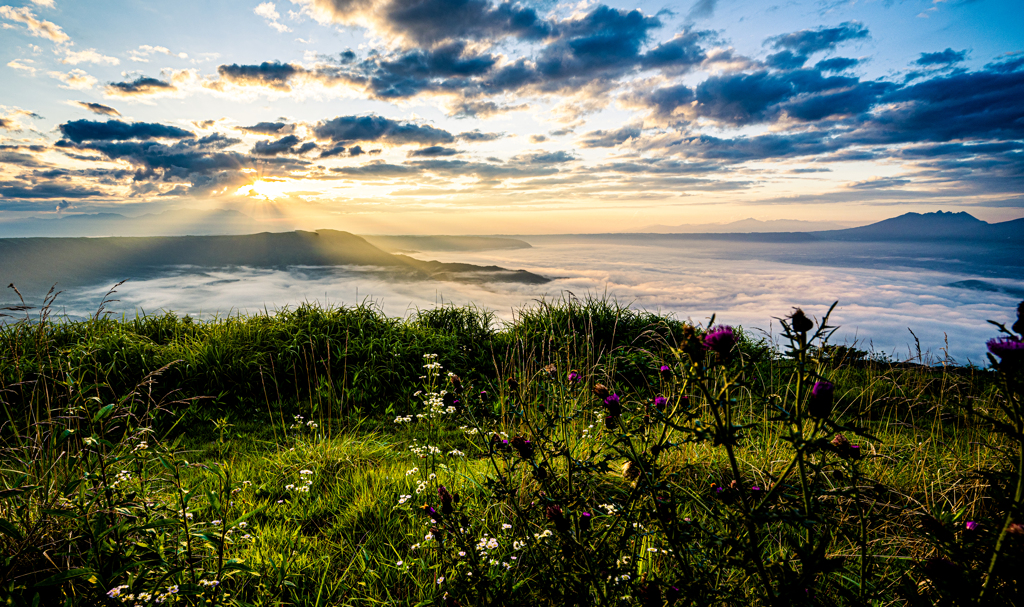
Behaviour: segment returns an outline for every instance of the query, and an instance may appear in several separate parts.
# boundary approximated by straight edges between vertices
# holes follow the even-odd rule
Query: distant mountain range
[[[682,233],[768,233],[791,232],[806,232],[843,229],[855,225],[842,222],[821,222],[783,219],[763,221],[751,218],[726,223],[689,224],[670,226],[657,224],[629,231],[633,233],[655,233],[659,234]]]
[[[947,240],[953,238],[961,241],[1024,242],[1024,218],[998,223],[989,223],[978,219],[966,212],[950,212],[938,211],[931,213],[909,213],[864,226],[843,229],[778,231],[774,230],[719,232],[715,233],[697,232],[656,233],[661,235],[708,240],[720,239],[759,242],[842,241],[863,241],[867,242]],[[745,220],[724,226],[764,224],[773,222],[758,222],[754,220]],[[812,222],[791,222],[783,225],[808,224]]]
[[[415,279],[453,280],[463,282],[509,282],[540,284],[548,282],[547,278],[529,272],[508,270],[500,267],[418,260],[407,256],[388,253],[351,233],[333,230],[321,230],[314,232],[263,233],[248,235],[161,237],[49,238],[0,238],[0,284],[15,283],[19,288],[37,290],[58,283],[58,288],[93,285],[150,275],[168,266],[282,268],[293,266],[357,266],[386,272],[397,277]]]
[[[841,230],[821,231],[812,233],[815,237],[824,240],[865,241],[908,240],[941,240],[953,238],[960,240],[985,241],[1024,241],[1024,218],[998,223],[989,223],[978,219],[966,212],[955,213],[938,211],[933,213],[908,213],[865,226]]]

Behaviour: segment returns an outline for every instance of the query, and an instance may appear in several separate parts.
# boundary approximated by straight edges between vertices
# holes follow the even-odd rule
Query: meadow
[[[498,323],[486,309],[442,306],[395,319],[371,304],[352,307],[305,305],[277,312],[200,321],[171,314],[115,319],[100,310],[87,322],[49,319],[48,312],[0,326],[0,467],[0,595],[9,605],[889,605],[1021,604],[1020,566],[1024,561],[1023,320],[992,327],[987,368],[929,365],[925,356],[905,362],[827,342],[835,327],[794,310],[766,310],[784,329],[774,340],[711,320],[704,326],[624,307],[606,299],[565,297],[518,309],[511,322]]]

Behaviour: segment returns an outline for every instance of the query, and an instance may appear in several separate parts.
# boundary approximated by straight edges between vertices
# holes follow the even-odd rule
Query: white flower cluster
[[[413,418],[413,416],[409,415],[411,416],[398,416],[394,419],[394,423],[399,424],[404,423],[408,423],[412,422]]]
[[[115,488],[118,485],[130,481],[132,477],[132,475],[129,471],[125,470],[121,470],[115,477],[110,486],[111,489]]]
[[[477,551],[480,552],[481,556],[487,554],[487,550],[494,550],[499,547],[499,543],[497,539],[483,535],[476,546]]]
[[[413,496],[409,495],[400,495],[398,503],[400,505],[404,504]]]
[[[437,354],[424,354],[423,357],[427,361],[427,364],[423,365],[424,368],[430,370],[439,370],[443,368],[441,364],[436,360],[438,356]]]
[[[121,585],[111,589],[107,593],[107,597],[119,599],[123,603],[129,603],[134,602],[134,605],[140,606],[145,603],[154,602],[160,604],[165,603],[168,599],[177,594],[179,589],[177,585],[171,586],[162,591],[158,590],[153,593],[147,592],[141,592],[137,594],[129,593],[124,593],[130,587],[126,585]]]
[[[290,429],[297,430],[308,429],[314,432],[319,426],[314,420],[304,421],[304,416],[300,415],[294,415],[294,424],[289,427]]]
[[[302,493],[308,493],[313,482],[312,476],[314,471],[304,469],[299,472],[301,476],[299,485],[291,484],[286,485],[285,488],[288,491],[296,491]]]

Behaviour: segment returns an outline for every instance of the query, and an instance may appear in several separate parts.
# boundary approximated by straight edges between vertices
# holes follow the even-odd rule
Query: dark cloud
[[[846,186],[853,189],[885,189],[901,187],[912,182],[908,179],[887,177],[885,178],[875,178],[851,183]]]
[[[614,147],[621,144],[630,139],[638,139],[641,134],[641,128],[629,126],[625,126],[618,129],[612,130],[595,130],[584,134],[578,142],[580,146],[585,148]]]
[[[369,20],[380,30],[404,39],[411,44],[429,46],[446,41],[463,39],[476,40],[493,40],[511,36],[525,40],[540,40],[552,35],[552,25],[540,17],[535,9],[512,2],[494,3],[484,0],[307,0],[305,1],[328,13],[338,22],[356,24]]]
[[[659,44],[644,54],[641,60],[642,68],[671,68],[675,71],[689,69],[702,63],[708,57],[701,45],[709,39],[711,34],[707,32],[686,30],[670,40]]]
[[[790,50],[785,50],[770,55],[766,58],[765,63],[769,67],[781,70],[791,70],[801,68],[806,62],[808,58],[806,55],[799,55],[795,54]]]
[[[1006,71],[989,68],[980,71],[941,76],[896,90],[881,98],[882,102],[893,104],[878,112],[865,122],[857,137],[868,143],[942,142],[946,141],[988,139],[1015,140],[1024,139],[1024,90],[1024,70]]]
[[[106,87],[107,94],[124,97],[143,96],[151,95],[159,93],[176,91],[178,88],[169,82],[150,77],[140,76],[133,81],[127,82],[111,82]]]
[[[529,137],[530,142],[535,144],[544,142],[548,140],[548,138],[546,135],[536,134],[531,134]]]
[[[8,181],[0,181],[0,198],[7,199],[47,199],[70,198],[76,199],[96,197],[105,195],[101,190],[85,187],[52,183],[29,185],[20,182]]]
[[[458,154],[460,150],[439,146],[432,146],[410,151],[407,155],[409,157],[438,157],[453,156]]]
[[[117,120],[102,122],[86,120],[76,120],[62,124],[58,127],[65,138],[76,143],[80,143],[87,140],[124,140],[139,139],[143,140],[152,139],[178,139],[189,138],[194,136],[191,132],[177,127],[153,123],[140,122],[128,123]]]
[[[841,43],[852,40],[865,39],[870,35],[868,29],[861,24],[854,22],[846,22],[836,27],[828,28],[821,27],[813,30],[803,30],[767,39],[775,49],[787,49],[799,55],[808,56],[815,53],[834,49]]]
[[[289,126],[287,123],[281,122],[260,122],[251,126],[236,127],[238,130],[251,133],[265,135],[277,135],[284,129]]]
[[[218,66],[218,73],[223,80],[240,85],[255,85],[268,87],[281,90],[290,90],[289,80],[296,75],[307,73],[305,69],[300,66],[276,62],[264,62],[258,65],[243,65],[235,64]]]
[[[111,116],[119,116],[121,115],[116,109],[102,104],[90,102],[78,101],[75,104],[96,114]]]
[[[620,70],[634,66],[641,60],[640,47],[647,39],[651,30],[661,26],[661,22],[655,17],[646,16],[638,10],[626,11],[601,5],[581,18],[562,21],[559,25],[560,39],[544,47],[536,61],[538,74],[549,80],[578,79],[601,71],[607,79],[607,70]]]
[[[341,144],[353,142],[379,142],[391,145],[415,144],[424,145],[436,145],[454,142],[455,138],[449,132],[429,126],[397,121],[375,115],[366,116],[345,116],[319,122],[314,126],[313,131],[317,139],[330,141]]]
[[[920,57],[913,64],[924,67],[937,66],[947,66],[965,61],[967,50],[955,51],[950,48],[948,48],[943,51],[928,53],[921,53]]]
[[[859,64],[859,60],[851,58],[837,57],[818,61],[814,67],[818,70],[824,72],[832,72],[836,73],[845,71]]]
[[[516,163],[534,165],[545,165],[567,163],[577,159],[573,154],[563,151],[557,151],[553,152],[538,152],[522,154],[513,157],[509,162]]]
[[[493,141],[504,137],[505,133],[482,132],[478,129],[474,130],[475,131],[464,132],[457,135],[456,139],[464,141],[476,142]]]
[[[290,151],[295,146],[300,142],[300,139],[294,135],[288,135],[274,141],[260,141],[256,142],[251,152],[256,155],[265,156],[272,156]]]

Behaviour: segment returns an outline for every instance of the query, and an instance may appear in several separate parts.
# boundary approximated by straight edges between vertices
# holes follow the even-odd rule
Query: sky
[[[175,2],[34,0],[0,6],[0,221],[90,213],[147,214],[179,209],[236,209],[271,224],[397,234],[504,234],[614,232],[649,226],[778,219],[867,223],[911,211],[965,211],[990,222],[1024,217],[1024,4],[1017,0],[828,0],[778,3],[713,0],[626,3],[484,0],[290,0],[255,2],[180,0]]]

